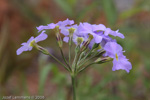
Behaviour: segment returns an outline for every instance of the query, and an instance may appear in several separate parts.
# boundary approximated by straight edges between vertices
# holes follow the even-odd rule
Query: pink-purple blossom
[[[63,21],[59,21],[59,22],[55,24],[56,23],[51,23],[45,26],[41,25],[38,27],[37,28],[38,32],[43,31],[41,30],[53,29],[57,26],[59,26],[60,29],[65,28],[65,26],[74,24],[74,21],[72,20],[67,19]]]
[[[34,38],[33,36],[26,42],[25,42],[21,44],[22,46],[16,51],[17,55],[20,55],[22,52],[27,51],[31,51],[33,47],[31,44],[32,40],[33,41],[36,43],[44,40],[48,37],[46,33],[45,35],[45,31],[42,31],[41,34]]]
[[[92,24],[85,22],[77,24],[74,24],[74,21],[72,20],[67,19],[63,21],[59,21],[58,23],[51,23],[45,26],[41,25],[38,28],[37,26],[38,32],[42,31],[42,33],[38,36],[34,38],[35,37],[31,37],[27,42],[20,44],[22,45],[17,51],[17,55],[19,55],[24,51],[31,51],[33,47],[31,44],[32,41],[35,41],[35,43],[45,40],[47,37],[47,33],[46,35],[44,30],[51,29],[55,29],[56,26],[59,26],[60,31],[59,32],[64,35],[63,41],[67,43],[70,41],[72,41],[75,43],[73,44],[79,45],[79,42],[78,44],[77,39],[82,39],[82,43],[80,43],[80,46],[87,41],[88,41],[89,35],[93,35],[91,36],[93,37],[88,44],[89,49],[92,49],[93,45],[96,44],[100,45],[102,47],[101,50],[104,50],[107,52],[102,56],[107,56],[113,58],[113,65],[112,69],[113,71],[121,69],[123,70],[127,70],[125,71],[128,72],[132,69],[132,65],[131,64],[126,57],[126,56],[123,55],[123,48],[117,43],[116,39],[113,38],[116,37],[116,36],[122,38],[122,39],[126,37],[121,33],[120,34],[119,30],[114,31],[110,28],[107,28],[105,25],[101,24],[95,25],[97,24]],[[69,31],[72,27],[73,29],[73,30],[70,35],[70,31]],[[110,35],[113,36],[115,36],[114,37],[110,37]],[[69,39],[71,38],[72,40]],[[99,51],[96,52],[99,52],[100,50]]]
[[[126,72],[128,72],[129,74],[129,72],[132,68],[132,66],[130,62],[128,60],[123,54],[123,50],[122,52],[123,49],[120,45],[115,42],[107,42],[105,46],[104,45],[104,50],[106,50],[106,55],[112,58],[113,58],[113,68],[112,69],[113,71],[123,69],[121,70],[126,70]]]

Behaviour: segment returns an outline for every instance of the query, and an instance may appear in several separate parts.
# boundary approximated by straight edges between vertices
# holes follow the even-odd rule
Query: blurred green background
[[[122,39],[117,38],[118,42],[123,46],[124,50],[126,50],[125,54],[129,60],[132,64],[133,68],[129,74],[122,70],[112,72],[112,62],[106,64],[93,66],[79,75],[78,77],[77,90],[78,100],[150,100],[150,0],[0,0],[0,100],[1,100],[2,96],[26,96],[41,95],[45,96],[46,100],[71,100],[71,83],[69,75],[62,67],[50,58],[42,54],[35,50],[33,50],[30,52],[25,52],[17,57],[16,50],[20,47],[22,42],[26,41],[32,36],[37,36],[38,34],[36,27],[40,25],[44,25],[48,24],[52,22],[57,22],[61,20],[65,20],[66,18],[73,19],[77,24],[80,22],[88,22],[94,24],[98,24],[102,23],[114,30],[120,29],[120,32],[124,34],[126,38],[122,40]],[[47,31],[49,38],[45,41],[39,44],[48,49],[53,54],[57,57],[62,60],[62,58],[56,45],[55,38],[53,31]],[[68,48],[67,44],[64,44],[63,50],[67,58]]]

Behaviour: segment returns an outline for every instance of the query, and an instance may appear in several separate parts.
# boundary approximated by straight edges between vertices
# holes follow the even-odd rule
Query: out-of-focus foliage
[[[125,53],[131,62],[133,66],[133,68],[129,74],[122,70],[113,72],[111,69],[113,65],[110,63],[99,66],[93,66],[83,73],[78,76],[77,89],[78,100],[149,100],[150,96],[150,28],[150,0],[1,0],[0,3],[0,98],[5,95],[31,95],[29,96],[38,95],[44,95],[47,100],[71,100],[71,83],[70,79],[69,74],[65,72],[63,68],[51,59],[34,50],[24,53],[20,56],[16,56],[16,51],[18,47],[19,49],[21,43],[27,40],[31,35],[37,36],[38,34],[35,26],[44,25],[66,19],[67,18],[75,20],[75,22],[83,22],[85,21],[94,24],[98,24],[102,23],[109,27],[113,28],[115,30],[120,29],[120,32],[124,34],[126,38],[123,40],[118,38],[119,43],[123,46],[126,51]],[[62,59],[59,52],[58,48],[56,48],[55,36],[52,31],[47,31],[49,38],[41,44],[48,48],[50,52],[54,54],[57,58]],[[67,58],[68,46],[64,42],[64,46],[63,50]],[[131,4],[130,2],[134,2]]]

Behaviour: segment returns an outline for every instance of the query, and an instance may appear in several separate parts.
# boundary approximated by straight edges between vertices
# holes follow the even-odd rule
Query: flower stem
[[[91,57],[86,60],[86,59],[78,66],[78,70],[79,69],[86,63],[95,57],[95,55]]]
[[[71,76],[72,82],[72,90],[73,96],[73,100],[76,100],[76,79],[75,75],[73,75]]]
[[[83,57],[78,63],[79,64],[83,62],[92,52],[92,50],[91,50],[86,54],[87,55]]]
[[[90,64],[89,64],[78,71],[78,73],[82,72],[83,71],[90,66],[96,63],[92,63]]]
[[[72,37],[70,35],[69,42],[69,64],[71,67],[71,53],[72,41]]]
[[[60,51],[62,56],[65,63],[68,67],[71,71],[71,68],[66,59],[61,48],[60,47]]]
[[[54,56],[53,55],[49,53],[48,55],[50,56],[60,64],[67,70],[70,72],[70,70],[60,61]]]

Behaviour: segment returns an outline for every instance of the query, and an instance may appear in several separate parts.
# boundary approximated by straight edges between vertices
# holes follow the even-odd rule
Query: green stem
[[[76,100],[76,78],[74,74],[72,77],[71,75],[72,83],[72,90],[73,96],[73,100]]]
[[[72,41],[72,37],[70,35],[69,42],[69,64],[71,67],[71,53]]]
[[[84,54],[84,53],[83,51],[80,55],[79,60],[79,62],[82,58]],[[79,64],[79,63],[80,62],[76,63]]]
[[[72,66],[72,71],[76,70],[75,69],[75,63],[77,58],[77,54],[75,54],[75,55]]]
[[[50,56],[60,64],[67,70],[70,72],[70,70],[60,61],[54,56],[51,54],[47,54]]]
[[[77,65],[79,57],[81,53],[80,51],[77,55],[75,62],[75,73],[77,69]]]
[[[89,61],[95,57],[95,55],[86,60],[81,63],[81,65],[79,65],[78,69],[80,69],[80,67],[82,67],[85,63]]]
[[[81,63],[91,54],[92,50],[91,50],[86,54],[87,55],[83,57],[78,63],[79,65]]]
[[[67,70],[70,72],[72,71],[69,69],[67,68],[69,67],[67,67],[60,61],[54,56],[48,52],[49,51],[44,48],[35,43],[32,44],[34,48],[35,48],[41,52],[46,55],[48,55],[58,62],[60,64]]]
[[[71,70],[71,68],[66,59],[65,58],[65,57],[61,48],[60,47],[60,51],[64,61],[70,70]]]
[[[93,56],[92,56],[88,59],[87,60],[83,58],[84,59],[81,63],[80,61],[80,64],[78,68],[79,70],[80,68],[81,67],[87,62],[97,56],[97,55],[103,52],[102,50],[100,53],[98,52],[94,53]]]
[[[75,55],[72,66],[74,72],[76,64],[78,56],[78,51],[75,51]],[[75,47],[78,48],[79,44],[78,46]]]
[[[83,71],[90,66],[96,63],[92,63],[90,64],[89,64],[78,71],[78,73],[82,72]]]
[[[71,65],[71,46],[69,46],[69,65]]]

